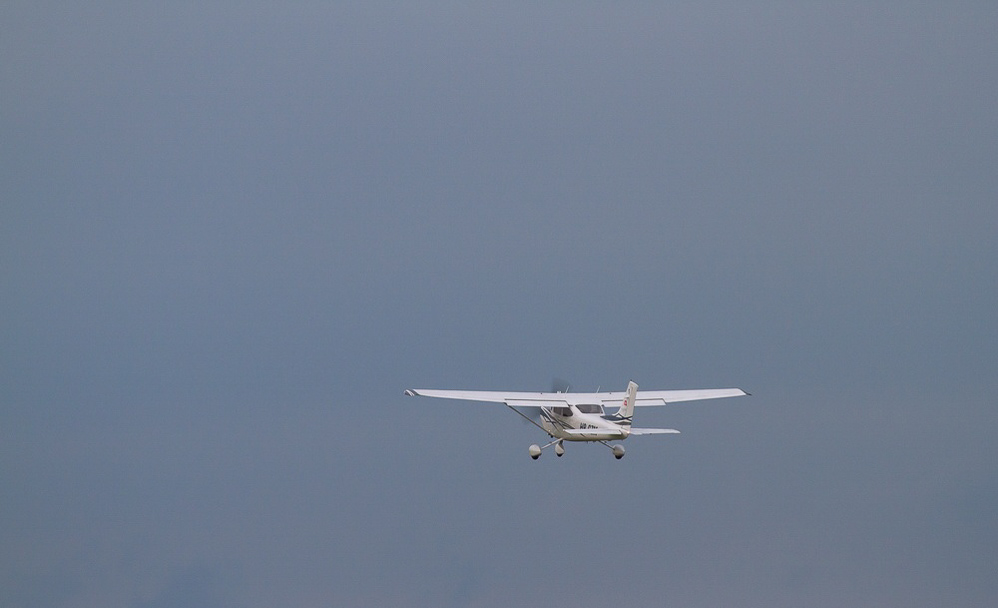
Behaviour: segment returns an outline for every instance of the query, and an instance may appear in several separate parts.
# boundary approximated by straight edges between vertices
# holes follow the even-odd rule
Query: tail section
[[[626,424],[630,424],[631,419],[632,419],[638,386],[634,381],[630,381],[627,388],[627,394],[620,408],[618,409],[617,416],[627,421]]]

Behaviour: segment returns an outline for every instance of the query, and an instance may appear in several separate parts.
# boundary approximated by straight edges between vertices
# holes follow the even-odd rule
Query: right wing
[[[638,390],[634,405],[638,407],[643,406],[662,406],[679,402],[742,396],[749,394],[738,388],[726,388],[724,389],[658,390]],[[605,407],[620,406],[626,394],[625,392],[612,392],[610,393],[601,393],[601,402]]]

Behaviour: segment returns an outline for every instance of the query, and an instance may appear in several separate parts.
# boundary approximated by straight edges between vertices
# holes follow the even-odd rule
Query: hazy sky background
[[[541,606],[991,606],[998,595],[998,169],[998,8],[993,2],[921,3],[503,3],[302,3],[3,3],[0,13],[0,600],[4,607]],[[642,425],[679,427],[681,436],[633,439],[618,463],[602,445],[570,445],[564,458],[528,459],[526,447],[544,438],[501,406],[404,398],[405,387],[547,390],[554,376],[569,379],[577,390],[622,390],[631,377],[646,389],[740,386],[753,397],[640,411]]]

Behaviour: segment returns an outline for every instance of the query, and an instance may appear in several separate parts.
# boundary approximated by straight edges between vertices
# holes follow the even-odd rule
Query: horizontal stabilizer
[[[673,429],[647,428],[630,428],[630,435],[640,435],[663,434],[679,434],[680,431]]]

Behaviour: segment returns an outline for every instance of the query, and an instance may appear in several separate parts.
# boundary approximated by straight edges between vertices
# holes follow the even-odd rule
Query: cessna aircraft
[[[554,440],[542,446],[532,445],[527,449],[532,459],[537,460],[544,449],[553,445],[558,458],[565,453],[563,442],[597,442],[607,446],[618,460],[624,456],[625,450],[621,444],[610,445],[611,440],[623,440],[633,435],[670,434],[680,433],[676,429],[642,428],[632,427],[633,409],[637,406],[661,406],[678,402],[749,395],[739,388],[717,389],[638,391],[638,385],[630,380],[626,392],[571,393],[567,392],[517,392],[405,389],[404,395],[502,403],[548,434]],[[617,407],[616,413],[605,413],[605,407]]]

